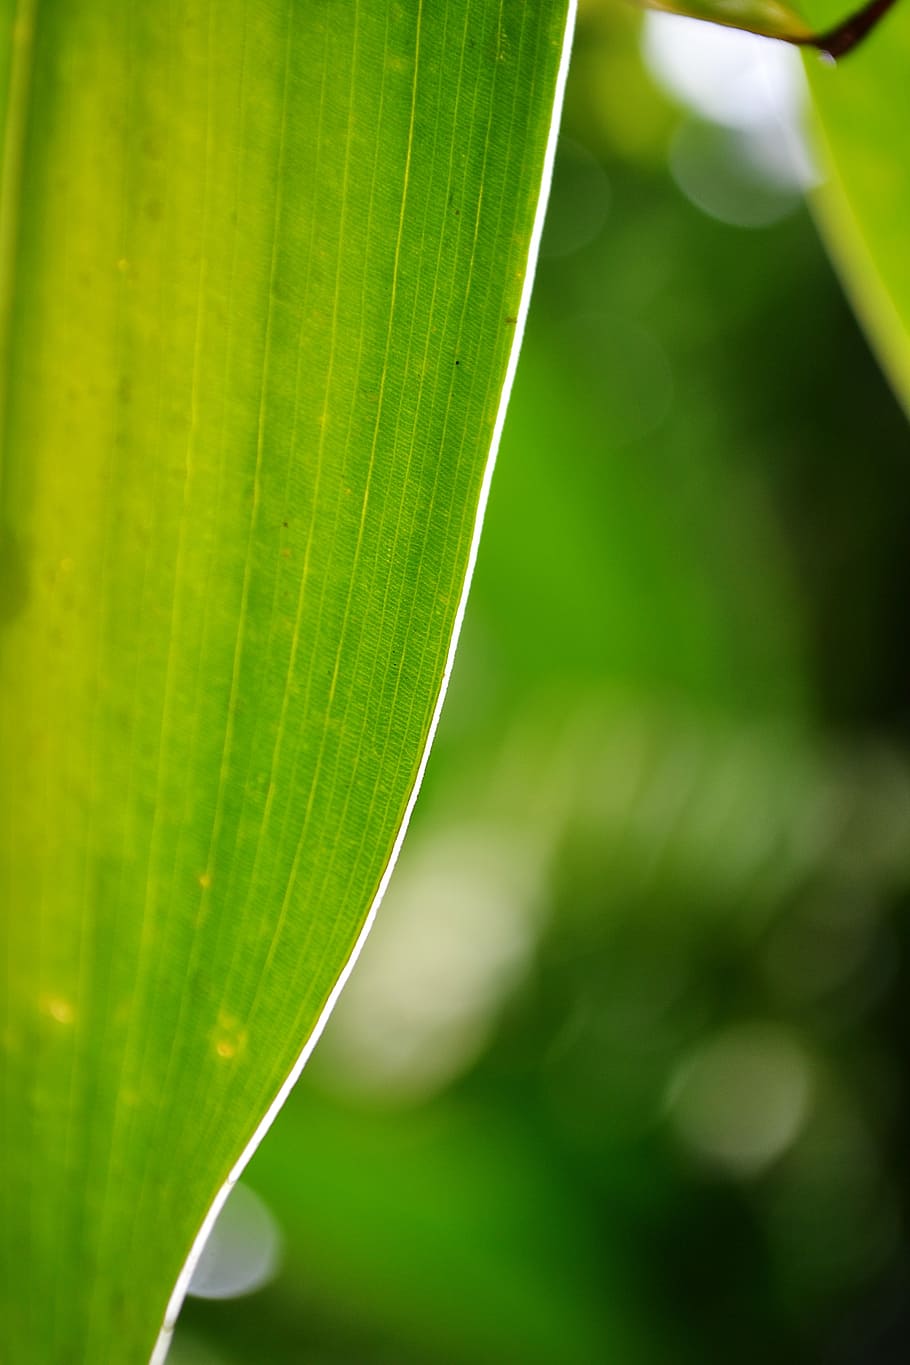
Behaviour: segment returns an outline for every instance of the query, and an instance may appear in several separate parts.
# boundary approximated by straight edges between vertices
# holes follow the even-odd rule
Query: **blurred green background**
[[[411,833],[372,937],[309,1068],[229,1205],[202,1289],[215,1295],[267,1283],[231,1300],[189,1299],[175,1340],[172,1365],[500,1365],[811,1362],[882,1365],[910,1358],[905,990],[910,880],[910,700],[905,603],[910,564],[910,435],[825,262],[803,194],[816,174],[802,134],[799,60],[777,45],[591,1],[582,8],[543,256],[453,687]]]

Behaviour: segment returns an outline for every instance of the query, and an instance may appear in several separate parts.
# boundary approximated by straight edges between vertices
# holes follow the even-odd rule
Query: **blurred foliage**
[[[285,1235],[284,1268],[263,1292],[225,1304],[189,1301],[174,1352],[175,1365],[271,1361],[329,1365],[552,1363],[900,1362],[907,1355],[907,1041],[903,1022],[910,857],[910,778],[905,601],[910,465],[906,424],[851,317],[798,193],[763,227],[750,231],[706,215],[671,179],[667,158],[683,128],[707,126],[641,65],[637,20],[627,10],[584,5],[550,222],[459,666],[415,826],[373,936],[310,1069],[248,1172]]]

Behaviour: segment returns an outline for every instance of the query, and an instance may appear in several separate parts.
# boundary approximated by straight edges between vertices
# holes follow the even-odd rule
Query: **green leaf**
[[[79,4],[7,0],[0,10],[0,109],[4,109],[0,214],[0,783],[0,887],[8,979],[2,1041],[0,1356],[6,1362],[145,1361],[186,1286],[181,1268],[301,1068],[382,892],[419,780],[451,660],[524,312],[567,49],[567,0],[329,4],[329,0],[84,0]]]
[[[876,35],[845,63],[833,68],[812,60],[808,64],[822,159],[828,180],[815,199],[816,213],[832,255],[839,268],[857,314],[865,326],[894,387],[906,407],[910,408],[910,257],[907,250],[907,225],[910,221],[910,183],[907,176],[907,159],[910,152],[910,105],[906,77],[910,55],[910,10],[899,5]]]

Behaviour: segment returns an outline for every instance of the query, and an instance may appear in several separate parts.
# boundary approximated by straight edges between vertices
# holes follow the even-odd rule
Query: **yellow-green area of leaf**
[[[7,972],[0,1037],[0,1358],[8,1365],[148,1361],[189,1249],[300,1067],[384,885],[419,779],[449,668],[527,295],[527,275],[566,53],[569,0],[131,0],[2,0],[0,22],[0,924]]]
[[[812,28],[797,11],[775,0],[681,0],[641,0],[649,8],[703,20],[780,40],[799,46],[815,48],[833,58],[844,56],[859,44],[879,22],[897,0],[871,0],[859,9],[824,27]]]
[[[910,220],[910,181],[907,170],[910,153],[910,93],[906,76],[910,66],[910,10],[900,4],[881,31],[846,63],[831,69],[813,61],[808,63],[821,163],[826,179],[814,200],[816,215],[850,298],[898,395],[910,411],[910,254],[907,243]]]

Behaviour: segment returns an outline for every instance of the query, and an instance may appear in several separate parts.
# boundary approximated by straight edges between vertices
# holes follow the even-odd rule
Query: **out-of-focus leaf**
[[[189,1246],[301,1060],[380,889],[425,753],[469,568],[516,327],[565,42],[566,0],[340,5],[317,1],[8,3],[0,8],[2,453],[0,457],[0,892],[7,980],[0,1138],[0,1357],[9,1364],[147,1360]]]
[[[899,5],[878,33],[846,62],[832,68],[816,61],[808,61],[822,159],[829,178],[814,200],[819,221],[851,299],[904,406],[910,405],[910,253],[907,248],[907,228],[910,221],[910,179],[906,173],[910,148],[910,94],[906,80],[910,53],[910,9]]]
[[[833,22],[812,28],[800,14],[775,0],[680,0],[641,0],[650,8],[711,22],[791,43],[798,46],[815,48],[833,58],[841,57],[852,51],[878,24],[897,0],[871,0],[856,11],[838,14]]]
[[[704,20],[791,42],[806,42],[811,36],[811,30],[795,10],[777,0],[681,0],[680,4],[672,0],[644,0],[648,8]]]

